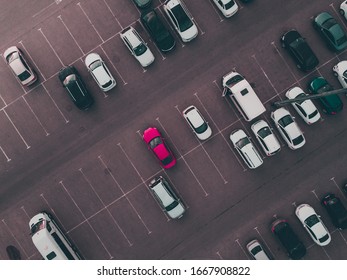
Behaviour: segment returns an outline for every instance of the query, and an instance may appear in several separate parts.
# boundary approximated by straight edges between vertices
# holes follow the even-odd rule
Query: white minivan
[[[236,72],[233,71],[223,76],[222,81],[223,89],[223,97],[228,96],[235,105],[240,113],[245,119],[246,121],[250,121],[254,119],[259,116],[266,111],[264,106],[255,92],[247,80],[243,76]]]
[[[33,243],[40,253],[45,260],[70,260],[81,259],[81,257],[77,251],[77,250],[66,237],[54,220],[50,214],[46,212],[41,212],[36,215],[30,220],[29,225],[31,233]]]

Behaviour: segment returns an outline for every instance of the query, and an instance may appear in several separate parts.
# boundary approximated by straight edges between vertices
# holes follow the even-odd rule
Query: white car
[[[232,16],[237,12],[239,8],[237,4],[234,0],[213,0],[213,1],[218,8],[226,18],[228,18]]]
[[[240,129],[233,131],[230,135],[230,139],[236,149],[244,161],[250,169],[254,169],[262,165],[263,161],[261,157],[255,147],[246,134],[242,129]]]
[[[294,150],[304,146],[304,145],[306,141],[302,132],[297,124],[294,120],[289,111],[284,108],[279,108],[271,113],[271,117],[279,131],[279,132],[290,148]]]
[[[312,100],[308,99],[303,101],[297,101],[290,104],[294,107],[296,111],[305,122],[310,125],[320,120],[321,116],[318,110],[312,101]],[[299,87],[293,87],[286,92],[286,96],[288,99],[292,99],[300,97],[304,97],[308,95],[304,93],[304,91]]]
[[[252,131],[256,137],[260,145],[267,156],[271,156],[275,154],[281,150],[281,147],[279,141],[278,141],[276,136],[273,134],[272,130],[265,120],[260,120],[251,125],[251,129]]]
[[[37,76],[36,74],[25,59],[20,49],[15,46],[12,46],[5,50],[4,54],[3,55],[7,63],[21,84],[25,86],[28,86],[32,84],[37,80]]]
[[[199,111],[195,106],[191,105],[183,111],[183,115],[189,125],[193,131],[200,140],[205,140],[209,138],[212,134],[212,130]]]
[[[251,256],[256,260],[270,260],[270,258],[264,250],[262,246],[258,240],[256,239],[254,239],[247,244],[246,247]]]
[[[346,20],[347,18],[347,1],[343,1],[340,5],[340,11],[339,9],[341,16],[342,14],[345,18]]]
[[[110,90],[116,86],[116,82],[111,73],[100,56],[96,53],[91,53],[86,56],[85,60],[85,64],[88,70],[100,88],[101,90],[105,92]]]
[[[300,204],[296,209],[295,213],[298,218],[302,224],[316,244],[320,245],[321,246],[325,246],[329,244],[331,240],[331,236],[330,236],[329,232],[320,218],[321,217],[317,215],[315,211],[310,205],[306,204]]]
[[[153,63],[155,58],[153,54],[137,31],[131,26],[129,26],[129,27],[121,31],[120,36],[123,41],[131,53],[140,63],[143,67],[146,67]]]
[[[347,62],[346,60],[342,60],[344,61],[341,61],[333,67],[333,72],[334,74],[337,78],[343,88],[347,88]]]
[[[178,0],[166,0],[163,6],[164,10],[173,26],[176,31],[177,31],[183,42],[188,42],[194,39],[198,34],[198,29],[190,15],[190,14],[185,6],[182,1]]]

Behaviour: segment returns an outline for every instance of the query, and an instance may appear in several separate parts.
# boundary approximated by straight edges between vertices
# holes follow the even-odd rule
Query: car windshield
[[[166,211],[169,211],[173,209],[178,205],[178,201],[175,201],[166,207],[165,208]]]
[[[191,27],[193,26],[193,24],[191,20],[185,12],[181,5],[176,5],[176,6],[172,8],[172,12],[177,20],[179,26],[179,30],[182,32],[186,31],[187,30]]]
[[[162,160],[161,161],[163,165],[167,165],[173,161],[173,157],[170,155],[168,156]]]
[[[241,149],[246,145],[250,143],[249,139],[246,137],[245,137],[241,139],[236,143],[236,146],[240,149]]]
[[[139,56],[145,53],[147,49],[147,46],[144,44],[142,43],[140,44],[136,47],[134,48],[134,52],[136,56]]]
[[[309,118],[310,119],[311,119],[317,115],[318,113],[318,111],[316,110],[308,116]]]
[[[226,83],[227,86],[231,86],[235,84],[236,84],[244,79],[241,75],[237,75],[229,79]]]
[[[290,124],[294,122],[293,118],[289,115],[287,115],[283,117],[277,122],[283,127],[285,127]]]
[[[25,71],[18,75],[18,77],[21,81],[25,81],[27,79],[31,76],[30,71],[29,73],[26,69]]]
[[[319,240],[321,243],[324,242],[329,239],[329,235],[328,234],[324,235],[321,239],[320,237]]]
[[[208,124],[204,122],[202,125],[196,128],[195,129],[196,133],[200,134],[206,131],[208,127],[207,125]]]
[[[319,220],[317,216],[317,215],[314,214],[310,216],[305,220],[305,224],[309,227],[311,228],[312,227],[319,222]]]
[[[334,18],[332,18],[328,19],[328,20],[324,22],[324,27],[327,29],[329,29],[336,24],[337,24],[337,23]]]
[[[300,93],[300,94],[295,97],[295,98],[299,98],[307,96],[303,93]],[[301,101],[297,101],[294,103],[301,104],[306,100],[299,100]]]
[[[45,224],[46,224],[44,220],[40,220],[40,221],[35,224],[35,225],[31,227],[31,233],[33,236],[36,232],[40,231],[40,230],[45,228]]]
[[[102,62],[100,61],[96,61],[94,62],[89,66],[92,71],[101,66],[102,66]]]
[[[261,246],[257,246],[251,250],[251,252],[254,256],[255,255],[260,252],[262,251],[262,250]]]
[[[149,142],[149,145],[152,150],[153,149],[160,144],[161,144],[163,143],[160,137],[159,136],[154,138]]]
[[[74,74],[70,74],[72,75],[67,76],[63,82],[64,86],[66,86],[71,82],[77,81],[76,80],[76,75]]]
[[[225,9],[227,10],[234,6],[235,4],[234,0],[233,0],[229,1],[229,2],[225,4]]]
[[[271,129],[270,131],[269,127],[264,127],[258,131],[258,135],[263,139],[267,137],[267,136],[272,134]]]
[[[293,144],[296,145],[300,144],[304,139],[302,135],[299,136],[293,139]]]

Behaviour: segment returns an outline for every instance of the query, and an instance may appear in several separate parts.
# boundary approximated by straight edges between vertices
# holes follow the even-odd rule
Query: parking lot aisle
[[[203,192],[205,196],[208,196],[208,193],[205,188],[201,183],[193,171],[190,166],[187,162],[184,157],[180,152],[178,149],[178,148],[172,140],[170,136],[164,127],[161,123],[158,116],[157,118],[156,118],[156,119],[162,129],[170,140],[172,144],[175,148],[176,150],[179,154],[178,160],[181,159],[182,159],[189,170],[192,174],[198,184],[200,188]]]
[[[103,42],[115,34],[122,30],[120,25],[112,11],[105,0],[103,1],[86,0],[79,4],[82,10],[83,9],[86,15],[90,21],[101,38]]]
[[[92,226],[87,218],[87,217],[84,211],[87,211],[92,210],[91,207],[96,207],[92,205],[91,195],[88,198],[86,197],[83,198],[88,200],[88,204],[79,204],[81,205],[85,205],[90,206],[83,210],[82,212],[82,210],[79,206],[76,200],[81,198],[81,196],[82,192],[84,197],[86,193],[86,192],[77,191],[77,195],[75,195],[69,192],[76,190],[78,185],[74,185],[73,187],[68,190],[63,181],[58,182],[68,195],[73,203],[76,207],[88,225],[94,233],[98,240],[109,256],[109,258],[113,258],[111,254],[105,246],[103,242],[96,231]],[[84,187],[84,191],[86,190]],[[95,199],[94,201],[93,203],[95,203]]]
[[[131,242],[125,234],[123,230],[119,225],[115,219],[114,218],[109,211],[107,207],[101,198],[98,194],[96,189],[83,171],[81,167],[79,170],[81,173],[83,177],[93,190],[95,194],[98,198],[102,204],[104,208],[110,216],[112,220],[122,235],[126,240],[128,242],[129,246],[132,246],[132,244]]]
[[[229,183],[228,182],[224,177],[220,170],[219,169],[216,164],[213,160],[210,155],[206,150],[204,147],[203,142],[199,141],[195,134],[194,137],[196,139],[197,143],[204,152],[207,157],[214,167],[218,173],[220,177],[224,183],[225,184]],[[176,108],[179,114],[182,117],[181,111],[179,109],[177,105]]]
[[[5,115],[7,119],[11,124],[13,128],[14,128],[17,133],[17,134],[25,145],[27,150],[28,149],[30,148],[30,147],[27,142],[24,138],[22,134],[19,131],[17,127],[11,119],[8,114],[5,110],[4,108],[3,110],[2,110]]]
[[[110,171],[110,174],[113,180],[116,185],[120,190],[124,196],[125,200],[128,202],[132,209],[135,214],[136,212],[136,214],[138,218],[141,222],[147,231],[148,234],[152,233],[151,232],[151,230],[149,229],[139,213],[135,207],[129,199],[125,194],[125,192],[118,182],[114,175],[113,176],[113,172]],[[103,158],[99,157],[99,159],[103,166],[107,169],[111,170],[106,164]]]

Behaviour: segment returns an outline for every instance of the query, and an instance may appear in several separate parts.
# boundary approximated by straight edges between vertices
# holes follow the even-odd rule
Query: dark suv
[[[167,52],[171,50],[175,47],[175,40],[171,33],[170,32],[165,26],[163,22],[158,15],[154,10],[147,10],[141,14],[141,20],[143,24],[150,34],[159,49],[163,52]]]
[[[310,47],[305,40],[299,33],[299,32],[293,29],[289,31],[282,35],[281,39],[282,47],[286,48],[289,52],[292,57],[296,62],[298,68],[304,71],[309,71],[314,69],[319,63],[318,59]]]
[[[76,69],[72,66],[68,66],[61,69],[60,70],[58,75],[59,79],[68,92],[70,96],[74,103],[79,109],[84,110],[88,109],[94,102],[93,97],[89,93],[85,85]]]
[[[329,96],[320,97],[319,100],[323,108],[323,112],[327,114],[334,115],[343,109],[343,103],[339,96],[337,95],[327,95]],[[319,94],[325,92],[334,90],[333,89],[333,87],[322,77],[315,77],[309,84],[308,89],[310,93],[315,94]]]
[[[301,259],[306,253],[306,248],[294,232],[286,220],[281,219],[277,219],[272,223],[271,227],[271,231],[275,234],[287,251],[290,258],[293,259]]]
[[[334,195],[335,194],[327,193],[323,198],[321,202],[327,211],[335,227],[339,228],[340,230],[342,229],[346,229],[347,227],[347,211],[346,209],[339,198]]]

